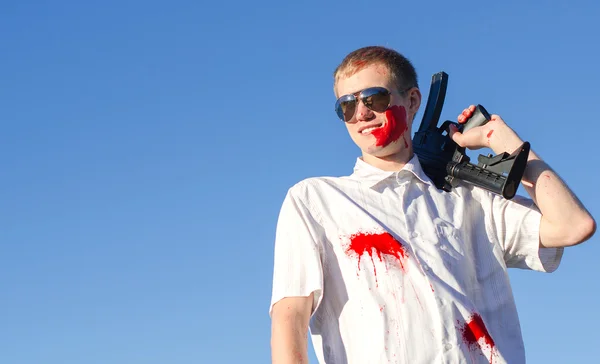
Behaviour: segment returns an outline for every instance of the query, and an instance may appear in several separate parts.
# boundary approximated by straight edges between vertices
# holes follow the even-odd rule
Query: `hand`
[[[493,117],[491,121],[482,126],[475,127],[469,130],[464,134],[458,131],[457,127],[454,125],[450,125],[449,134],[452,140],[460,146],[473,150],[479,149],[485,147],[490,147],[490,140],[494,131],[492,123]],[[465,124],[471,117],[475,110],[475,105],[470,105],[469,107],[464,109],[462,113],[458,115],[457,120],[459,124]]]
[[[492,114],[490,121],[484,125],[472,128],[463,134],[453,125],[450,126],[449,135],[453,141],[457,143],[459,146],[474,150],[482,148],[492,148],[496,153],[507,152],[511,152],[519,146],[522,142],[516,134],[504,121],[499,115]],[[464,124],[471,118],[475,110],[475,106],[471,104],[468,108],[464,109],[462,113],[458,115],[457,120],[459,124]]]

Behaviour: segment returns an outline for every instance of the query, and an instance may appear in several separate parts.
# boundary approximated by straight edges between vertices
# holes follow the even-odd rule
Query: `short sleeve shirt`
[[[508,200],[479,188],[461,183],[450,192],[439,190],[425,174],[415,156],[398,172],[388,172],[377,169],[358,158],[351,176],[307,178],[290,188],[281,207],[276,233],[271,307],[284,297],[314,295],[313,309],[309,326],[312,343],[320,363],[525,363],[525,352],[517,312],[507,272],[509,267],[551,272],[558,268],[563,252],[562,248],[539,248],[540,213],[531,200],[519,196]]]

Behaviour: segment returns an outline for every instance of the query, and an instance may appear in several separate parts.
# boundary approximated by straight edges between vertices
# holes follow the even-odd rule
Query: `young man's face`
[[[420,94],[416,88],[400,94],[395,83],[391,80],[389,71],[386,66],[378,64],[372,64],[346,78],[340,77],[337,82],[335,89],[337,97],[356,93],[374,87],[383,87],[391,92],[389,107],[385,110],[380,107],[373,107],[377,110],[369,109],[361,100],[355,104],[355,111],[351,119],[345,123],[349,133],[352,139],[365,155],[381,158],[400,156],[406,161],[412,156],[411,129],[412,120],[418,109],[420,102]]]

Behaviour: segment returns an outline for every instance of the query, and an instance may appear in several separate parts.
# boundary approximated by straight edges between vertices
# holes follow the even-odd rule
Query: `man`
[[[335,109],[362,153],[351,176],[311,178],[301,181],[288,191],[281,209],[276,233],[273,290],[270,313],[272,318],[272,358],[274,363],[307,363],[307,332],[309,328],[320,363],[524,363],[525,355],[517,313],[506,269],[514,267],[552,273],[560,263],[564,247],[580,244],[595,233],[595,221],[556,173],[532,151],[523,180],[531,199],[519,197],[509,200],[463,183],[449,193],[437,189],[423,172],[411,144],[411,128],[422,99],[415,70],[407,59],[395,51],[381,47],[367,47],[349,53],[334,73],[334,91],[338,100]],[[453,141],[470,149],[489,147],[496,153],[512,152],[524,142],[498,115],[493,115],[491,122],[462,134],[455,129],[449,131]],[[457,118],[460,123],[467,121],[475,109],[471,105]]]

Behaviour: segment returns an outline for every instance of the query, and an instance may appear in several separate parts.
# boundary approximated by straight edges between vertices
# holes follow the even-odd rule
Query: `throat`
[[[362,156],[363,161],[381,170],[386,171],[392,172],[399,171],[411,160],[414,155],[411,149],[406,148],[402,148],[399,152],[389,155],[385,155],[379,156],[375,154],[371,154],[364,152]]]

